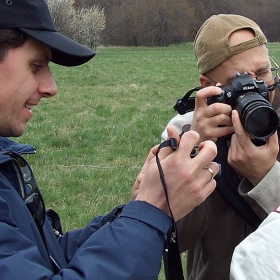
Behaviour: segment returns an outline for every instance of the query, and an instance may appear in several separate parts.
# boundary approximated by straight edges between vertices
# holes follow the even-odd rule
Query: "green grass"
[[[31,144],[37,149],[37,155],[29,158],[47,205],[59,212],[62,219],[64,230],[82,227],[93,217],[108,212],[116,205],[127,202],[130,198],[131,189],[151,147],[160,142],[160,136],[167,123],[175,114],[173,107],[177,99],[183,96],[186,91],[195,86],[199,85],[198,74],[191,44],[184,44],[164,48],[132,47],[107,47],[98,49],[97,56],[87,64],[72,69],[51,64],[51,67],[60,92],[55,98],[43,100],[40,105],[34,109],[34,117],[29,123],[25,134],[18,141]],[[272,57],[280,62],[280,45],[275,43],[269,45]],[[161,272],[160,279],[165,279]]]

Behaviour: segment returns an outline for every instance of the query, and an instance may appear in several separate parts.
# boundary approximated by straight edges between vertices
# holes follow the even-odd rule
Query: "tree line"
[[[214,14],[225,13],[231,13],[245,16],[255,21],[262,29],[270,42],[278,42],[280,37],[280,26],[278,23],[278,13],[280,10],[280,0],[236,0],[232,1],[228,0],[158,0],[47,0],[54,6],[63,3],[68,3],[68,5],[62,5],[64,9],[72,11],[70,17],[75,19],[74,24],[65,23],[65,16],[61,17],[62,11],[56,7],[53,11],[56,15],[55,19],[61,29],[68,29],[62,32],[71,32],[75,34],[67,34],[67,35],[95,48],[100,44],[107,45],[138,46],[166,46],[172,44],[188,42],[192,42],[198,29],[207,18]],[[89,39],[90,35],[85,35],[84,33],[91,34],[91,39]],[[93,12],[89,13],[91,9],[95,11],[95,15]],[[86,13],[89,17],[84,17]],[[82,31],[87,28],[87,32]]]

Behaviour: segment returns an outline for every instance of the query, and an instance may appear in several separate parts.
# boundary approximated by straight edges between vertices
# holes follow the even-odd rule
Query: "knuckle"
[[[214,103],[210,105],[211,107],[214,111],[218,111],[220,109],[221,105],[221,103]]]

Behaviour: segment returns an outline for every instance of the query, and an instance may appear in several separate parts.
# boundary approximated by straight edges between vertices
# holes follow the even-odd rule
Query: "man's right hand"
[[[234,130],[231,119],[231,115],[232,109],[230,105],[222,103],[216,103],[209,105],[207,103],[207,98],[208,98],[214,95],[220,95],[222,91],[220,87],[213,86],[209,86],[202,89],[196,93],[195,106],[192,125],[190,128],[200,134],[200,142],[204,141],[209,140],[216,142],[217,138],[230,134],[234,133]]]
[[[219,169],[218,164],[211,161],[217,156],[217,149],[215,145],[212,141],[206,141],[199,144],[199,151],[197,156],[193,158],[189,157],[193,148],[199,141],[199,136],[196,132],[192,131],[184,133],[181,139],[176,131],[173,127],[168,127],[168,134],[169,138],[176,138],[179,143],[179,147],[174,151],[168,147],[162,148],[159,153],[159,157],[166,183],[171,210],[176,221],[182,218],[200,204],[212,193],[216,186],[216,182],[212,177],[218,173]],[[163,187],[159,175],[158,168],[155,157],[151,158],[146,163],[145,172],[141,174],[141,179],[137,189],[136,200],[140,200],[145,201],[163,210],[166,214],[170,215]],[[207,169],[208,168],[213,171],[213,174]]]

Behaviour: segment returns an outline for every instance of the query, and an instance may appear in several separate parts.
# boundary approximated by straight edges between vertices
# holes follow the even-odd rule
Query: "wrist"
[[[280,213],[280,206],[277,206],[274,210],[274,212]]]

